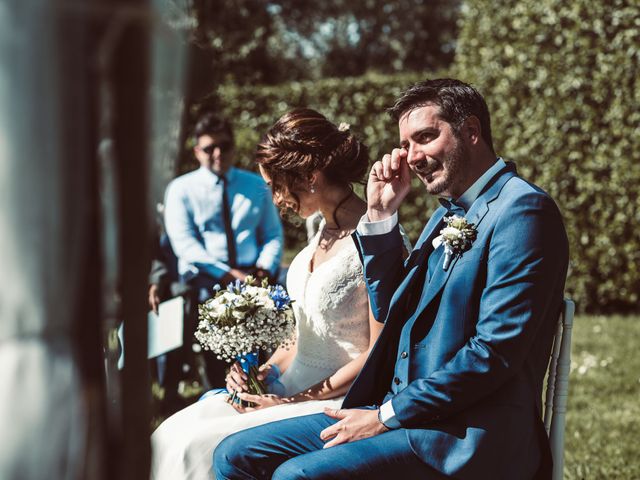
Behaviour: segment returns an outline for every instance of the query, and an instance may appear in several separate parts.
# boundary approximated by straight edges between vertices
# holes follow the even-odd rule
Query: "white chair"
[[[570,367],[571,339],[575,305],[573,301],[565,299],[562,311],[559,319],[555,336],[549,368],[544,413],[544,425],[550,440],[551,451],[553,460],[553,469],[552,480],[559,480],[563,479],[564,449],[564,435],[566,416]]]

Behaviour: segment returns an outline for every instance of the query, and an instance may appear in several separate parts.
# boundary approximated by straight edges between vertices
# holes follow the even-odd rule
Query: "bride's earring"
[[[308,178],[309,182],[309,191],[312,195],[313,194],[316,192],[315,188],[315,184],[317,180],[317,174],[315,173]]]

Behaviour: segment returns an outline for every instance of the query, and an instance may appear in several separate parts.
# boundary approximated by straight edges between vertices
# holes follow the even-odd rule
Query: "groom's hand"
[[[333,418],[341,420],[320,432],[320,438],[326,442],[323,448],[327,448],[342,444],[364,439],[389,431],[378,419],[377,410],[361,409],[333,409],[325,408],[324,413]]]
[[[395,148],[391,154],[385,154],[382,159],[374,164],[369,175],[367,189],[367,201],[368,205],[367,214],[370,221],[378,221],[390,217],[399,207],[402,201],[409,192],[411,183],[410,170],[407,160],[408,153],[405,148]]]

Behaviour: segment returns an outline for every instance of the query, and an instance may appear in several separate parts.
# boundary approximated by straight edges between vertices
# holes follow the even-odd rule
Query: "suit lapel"
[[[513,164],[508,163],[506,168],[500,171],[489,183],[484,192],[476,200],[465,217],[470,223],[474,223],[475,227],[479,229],[481,223],[488,212],[490,203],[497,198],[502,188],[509,179],[516,175]],[[444,287],[460,256],[454,256],[446,272],[442,267],[442,258],[438,262],[430,282],[425,286],[426,290],[417,308],[418,311],[425,309],[443,287]]]
[[[439,233],[444,225],[443,219],[447,210],[441,207],[436,210],[429,221],[427,225],[424,229],[416,245],[418,249],[411,253],[413,254],[406,260],[406,267],[420,265],[422,265],[425,258],[429,256],[433,250],[432,241]]]

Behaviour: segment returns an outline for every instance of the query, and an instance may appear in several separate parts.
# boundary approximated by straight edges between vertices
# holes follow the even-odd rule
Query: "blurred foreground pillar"
[[[0,3],[0,479],[103,479],[105,462],[103,447],[105,442],[103,354],[100,333],[99,261],[96,252],[100,247],[97,216],[94,104],[95,91],[92,86],[88,52],[94,45],[95,34],[86,22],[79,22],[60,8],[59,2],[48,0],[15,1]]]
[[[33,0],[1,2],[0,8],[0,480],[145,479],[148,471],[148,411],[149,391],[146,356],[146,275],[148,267],[148,167],[147,163],[148,57],[149,14],[145,0]],[[106,406],[103,338],[104,318],[109,314],[125,320],[127,358],[118,405]],[[109,110],[110,158],[98,161],[97,150],[104,138],[105,107]],[[112,290],[105,296],[105,265],[117,264]],[[111,90],[104,101],[105,74]],[[108,61],[101,65],[103,52],[107,51]]]
[[[146,480],[149,474],[150,442],[150,403],[151,395],[147,349],[147,276],[149,271],[151,241],[149,223],[149,166],[148,149],[150,129],[148,124],[149,108],[149,55],[150,13],[147,0],[111,0],[115,12],[109,26],[107,38],[113,38],[112,51],[102,61],[107,81],[103,84],[109,92],[100,114],[110,119],[113,146],[114,202],[117,206],[114,227],[118,248],[113,260],[117,262],[119,272],[116,287],[118,311],[113,311],[124,323],[124,342],[125,364],[121,379],[121,435],[112,437],[117,443],[111,443],[110,453],[115,465],[120,467],[117,472],[112,465],[112,476],[126,480]],[[112,261],[107,249],[106,262]]]

